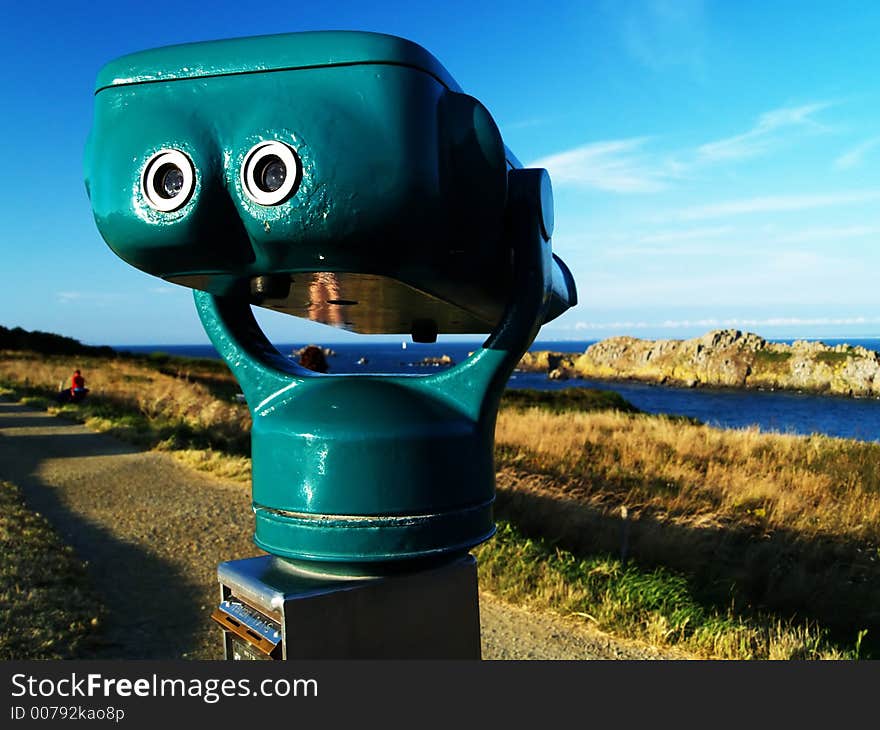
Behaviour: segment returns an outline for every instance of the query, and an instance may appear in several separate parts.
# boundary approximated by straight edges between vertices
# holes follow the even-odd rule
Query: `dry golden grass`
[[[745,615],[759,609],[828,626],[845,646],[853,646],[862,631],[868,630],[863,647],[875,654],[880,646],[880,445],[818,436],[805,437],[762,433],[757,430],[727,431],[659,417],[613,413],[571,413],[556,415],[535,410],[501,412],[497,425],[498,514],[513,521],[529,535],[543,537],[577,555],[613,554],[645,566],[662,566],[691,577],[704,603]]]
[[[70,374],[75,367],[81,369],[90,392],[83,406],[77,408],[86,424],[98,430],[114,432],[144,445],[170,448],[193,445],[190,441],[195,437],[197,445],[222,447],[235,453],[248,453],[250,416],[245,405],[234,401],[228,394],[237,389],[230,375],[219,375],[211,370],[202,373],[197,367],[181,368],[152,366],[149,360],[92,358],[46,357],[16,353],[0,353],[0,380],[50,395],[69,385]],[[125,421],[125,414],[140,414],[142,421]],[[217,397],[222,392],[226,398]]]
[[[662,417],[614,412],[558,412],[558,403],[535,409],[520,402],[502,409],[497,422],[498,517],[514,525],[518,536],[506,541],[497,538],[480,549],[484,584],[513,601],[534,601],[564,612],[589,612],[607,629],[665,644],[680,642],[709,656],[766,657],[836,656],[824,637],[830,628],[835,642],[849,651],[868,629],[865,648],[877,656],[880,644],[880,445],[815,436],[805,437],[761,433],[757,430],[727,431]],[[0,386],[10,384],[19,395],[52,396],[76,366],[82,369],[92,393],[84,404],[60,410],[91,425],[149,447],[166,450],[187,465],[247,483],[250,476],[249,447],[250,418],[246,406],[234,401],[235,381],[215,366],[147,359],[59,358],[0,353]],[[603,583],[595,567],[608,564],[611,572]],[[547,541],[532,553],[531,539]]]
[[[231,455],[212,450],[196,449],[185,449],[170,451],[174,459],[188,467],[213,474],[217,476],[249,485],[251,481],[251,460],[247,457]]]
[[[18,487],[0,480],[0,605],[0,660],[22,660],[75,658],[89,651],[95,644],[104,610],[88,581],[84,565],[63,542],[44,517],[28,508]]]
[[[770,613],[758,611],[745,615],[733,608],[706,605],[699,595],[699,585],[685,576],[660,567],[648,569],[621,561],[606,554],[579,556],[553,545],[551,541],[527,537],[509,523],[501,521],[496,537],[476,549],[481,587],[506,600],[582,619],[611,634],[639,639],[656,646],[675,646],[699,657],[729,659],[838,659],[859,657],[857,640],[842,648],[829,641],[829,632],[816,622],[798,618],[782,620]]]
[[[744,523],[768,530],[783,529],[811,538],[822,534],[880,543],[880,445],[835,439],[816,435],[809,437],[764,433],[756,429],[724,430],[656,417],[634,416],[616,412],[552,414],[537,409],[500,412],[496,434],[497,443],[511,450],[504,462],[515,465],[520,460],[563,479],[569,490],[583,496],[598,495],[615,507],[626,506],[631,514],[646,509],[671,519],[702,526]]]

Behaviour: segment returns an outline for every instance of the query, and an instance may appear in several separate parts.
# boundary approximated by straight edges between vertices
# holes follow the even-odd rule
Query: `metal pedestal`
[[[390,575],[353,577],[314,573],[272,555],[220,563],[218,570],[222,601],[211,617],[223,628],[225,659],[481,659],[476,561],[471,554],[432,569]]]

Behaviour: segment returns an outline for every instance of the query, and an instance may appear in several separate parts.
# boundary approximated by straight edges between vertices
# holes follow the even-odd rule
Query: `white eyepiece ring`
[[[293,149],[288,145],[278,141],[263,141],[251,148],[245,157],[241,169],[241,181],[244,192],[252,201],[265,206],[272,206],[281,204],[293,194],[301,178],[300,163]]]
[[[189,157],[181,151],[172,149],[162,149],[154,154],[146,163],[141,180],[143,195],[150,206],[159,211],[170,212],[182,207],[189,201],[195,186],[195,168]]]

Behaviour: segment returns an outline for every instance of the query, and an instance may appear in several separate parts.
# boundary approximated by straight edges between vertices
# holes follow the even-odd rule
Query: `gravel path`
[[[0,403],[0,477],[19,484],[32,508],[44,514],[81,557],[89,561],[89,571],[109,613],[97,658],[221,658],[219,631],[208,617],[219,595],[215,568],[220,561],[261,554],[251,541],[253,521],[248,490],[242,485],[187,469],[162,452],[145,452],[79,425],[13,403]],[[616,641],[576,620],[510,606],[485,593],[480,596],[484,659],[660,659],[680,656],[635,643]]]

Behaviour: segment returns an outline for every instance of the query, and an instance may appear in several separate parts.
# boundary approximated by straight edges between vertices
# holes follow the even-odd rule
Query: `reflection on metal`
[[[222,601],[210,617],[225,630],[267,658],[274,659],[281,659],[281,625],[240,600],[228,599]]]
[[[339,287],[339,275],[331,272],[311,274],[311,281],[304,287],[308,293],[308,301],[304,303],[305,307],[296,307],[297,302],[291,302],[289,297],[282,302],[274,302],[270,300],[261,305],[337,327],[345,327],[345,319],[342,311],[338,306],[330,303],[342,299]],[[309,279],[307,275],[299,278]]]
[[[453,304],[387,277],[352,273],[316,272],[291,275],[290,295],[283,299],[264,298],[259,304],[264,307],[325,324],[365,334],[410,334],[413,330],[413,323],[419,320],[432,320],[437,323],[440,333],[469,333],[490,331],[501,315],[494,302],[470,303],[467,309]]]

